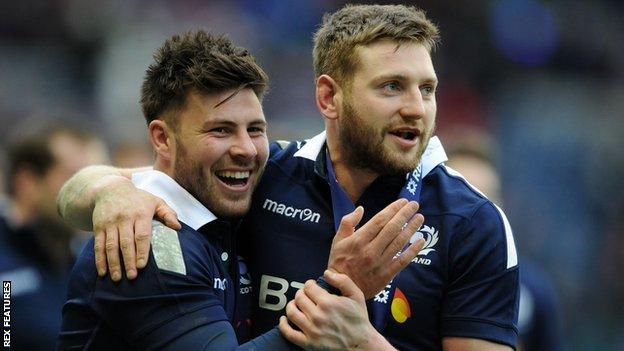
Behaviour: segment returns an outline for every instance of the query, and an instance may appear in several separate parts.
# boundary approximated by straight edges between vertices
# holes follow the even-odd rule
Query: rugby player
[[[166,204],[176,210],[179,220],[169,228],[158,222],[143,222],[126,229],[139,231],[151,226],[151,246],[145,268],[135,280],[116,282],[109,277],[99,278],[93,261],[99,244],[87,245],[72,270],[58,345],[59,349],[106,349],[231,350],[235,349],[286,350],[296,346],[286,343],[276,328],[240,346],[237,340],[245,340],[249,322],[251,283],[245,263],[237,254],[236,236],[232,234],[238,219],[249,210],[252,192],[259,180],[269,153],[265,121],[260,102],[267,85],[267,76],[247,51],[236,47],[227,39],[199,31],[174,36],[166,41],[154,56],[155,61],[147,71],[142,88],[141,103],[156,158],[153,168],[132,174],[132,181],[137,187],[162,198]],[[403,200],[394,203],[355,233],[353,229],[361,217],[361,208],[345,218],[332,252],[336,259],[347,259],[365,237],[372,240],[363,248],[382,247],[375,254],[386,258],[386,268],[394,265],[395,272],[411,261],[422,245],[411,245],[411,251],[393,259],[408,238],[422,223],[422,215],[415,215],[417,203]],[[346,276],[328,272],[324,279],[341,290],[343,296],[328,298],[350,303],[353,308],[332,311],[332,318],[338,316],[349,321],[338,337],[343,343],[364,350],[376,350],[391,347],[368,322],[363,295]],[[119,192],[99,199],[113,206],[120,200]],[[330,293],[310,282],[311,296]],[[105,227],[109,238],[117,228]],[[305,333],[308,327],[303,323],[300,330]],[[335,268],[330,259],[328,268]]]
[[[371,321],[393,346],[405,350],[487,351],[510,350],[516,346],[519,289],[517,256],[510,226],[503,212],[484,196],[474,190],[458,175],[444,166],[446,156],[439,139],[432,137],[435,125],[437,79],[430,54],[438,40],[438,29],[419,9],[400,5],[348,5],[326,16],[314,37],[314,66],[316,74],[316,103],[325,120],[325,132],[304,141],[271,144],[271,155],[241,231],[246,237],[244,250],[248,255],[253,284],[258,290],[254,324],[257,333],[269,330],[285,309],[290,321],[299,321],[299,325],[328,324],[315,316],[324,306],[309,289],[299,290],[294,302],[288,303],[303,282],[321,273],[327,261],[332,240],[331,233],[339,227],[339,219],[359,205],[365,207],[364,220],[397,198],[416,200],[427,220],[411,239],[426,238],[425,246],[409,266],[380,291],[367,287],[362,265],[344,265],[340,271],[354,280],[367,298]],[[288,339],[302,346],[313,344],[306,336],[282,323],[281,330]],[[140,208],[155,207],[150,198]],[[115,213],[101,222],[114,223]]]

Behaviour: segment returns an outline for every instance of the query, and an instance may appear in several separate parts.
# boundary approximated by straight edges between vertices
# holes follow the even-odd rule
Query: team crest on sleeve
[[[152,221],[152,233],[151,242],[152,250],[156,264],[159,269],[186,275],[186,269],[179,240],[178,233],[174,230],[167,227],[163,224],[157,221]]]
[[[431,264],[431,259],[425,257],[435,250],[434,246],[438,243],[439,237],[438,230],[431,226],[423,225],[409,240],[410,244],[414,243],[414,242],[420,238],[424,238],[425,242],[422,248],[412,262],[427,265]]]

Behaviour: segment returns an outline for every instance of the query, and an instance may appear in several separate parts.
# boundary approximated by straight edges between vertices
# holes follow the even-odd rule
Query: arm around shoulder
[[[106,188],[131,184],[130,179],[133,171],[137,171],[139,169],[120,169],[109,166],[99,165],[86,167],[78,172],[64,184],[59,193],[57,199],[58,211],[62,218],[71,225],[84,230],[92,230],[92,212],[95,205],[95,201],[97,196],[101,190]]]

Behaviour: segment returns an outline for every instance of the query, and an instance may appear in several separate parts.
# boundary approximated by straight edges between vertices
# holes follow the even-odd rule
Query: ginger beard
[[[392,150],[390,146],[383,142],[394,125],[390,123],[381,130],[377,130],[359,117],[360,113],[356,108],[347,94],[343,103],[343,113],[339,130],[339,139],[349,165],[356,168],[370,170],[380,175],[394,175],[408,173],[417,167],[430,139],[433,134],[434,124],[427,130],[425,125],[421,126],[422,133],[419,137],[419,142],[417,146],[407,152]]]
[[[258,164],[257,160],[246,162],[234,159],[228,163],[237,166],[254,169],[248,181],[252,183],[249,191],[242,195],[239,194],[235,195],[224,193],[220,189],[216,183],[217,181],[213,168],[218,170],[220,166],[227,161],[223,158],[210,167],[206,168],[197,160],[190,156],[181,140],[176,136],[176,163],[174,169],[174,177],[177,182],[214,214],[218,217],[228,219],[239,218],[245,215],[249,210],[251,203],[251,198],[253,191],[257,185],[264,167]]]

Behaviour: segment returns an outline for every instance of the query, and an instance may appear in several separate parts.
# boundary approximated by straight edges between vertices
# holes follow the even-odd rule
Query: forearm
[[[109,166],[91,166],[83,169],[77,173],[64,184],[59,193],[57,199],[58,211],[62,218],[72,226],[85,230],[92,230],[92,213],[98,193],[103,189],[112,186],[123,184],[130,184],[132,173],[143,170],[145,168],[127,169],[120,169]]]

